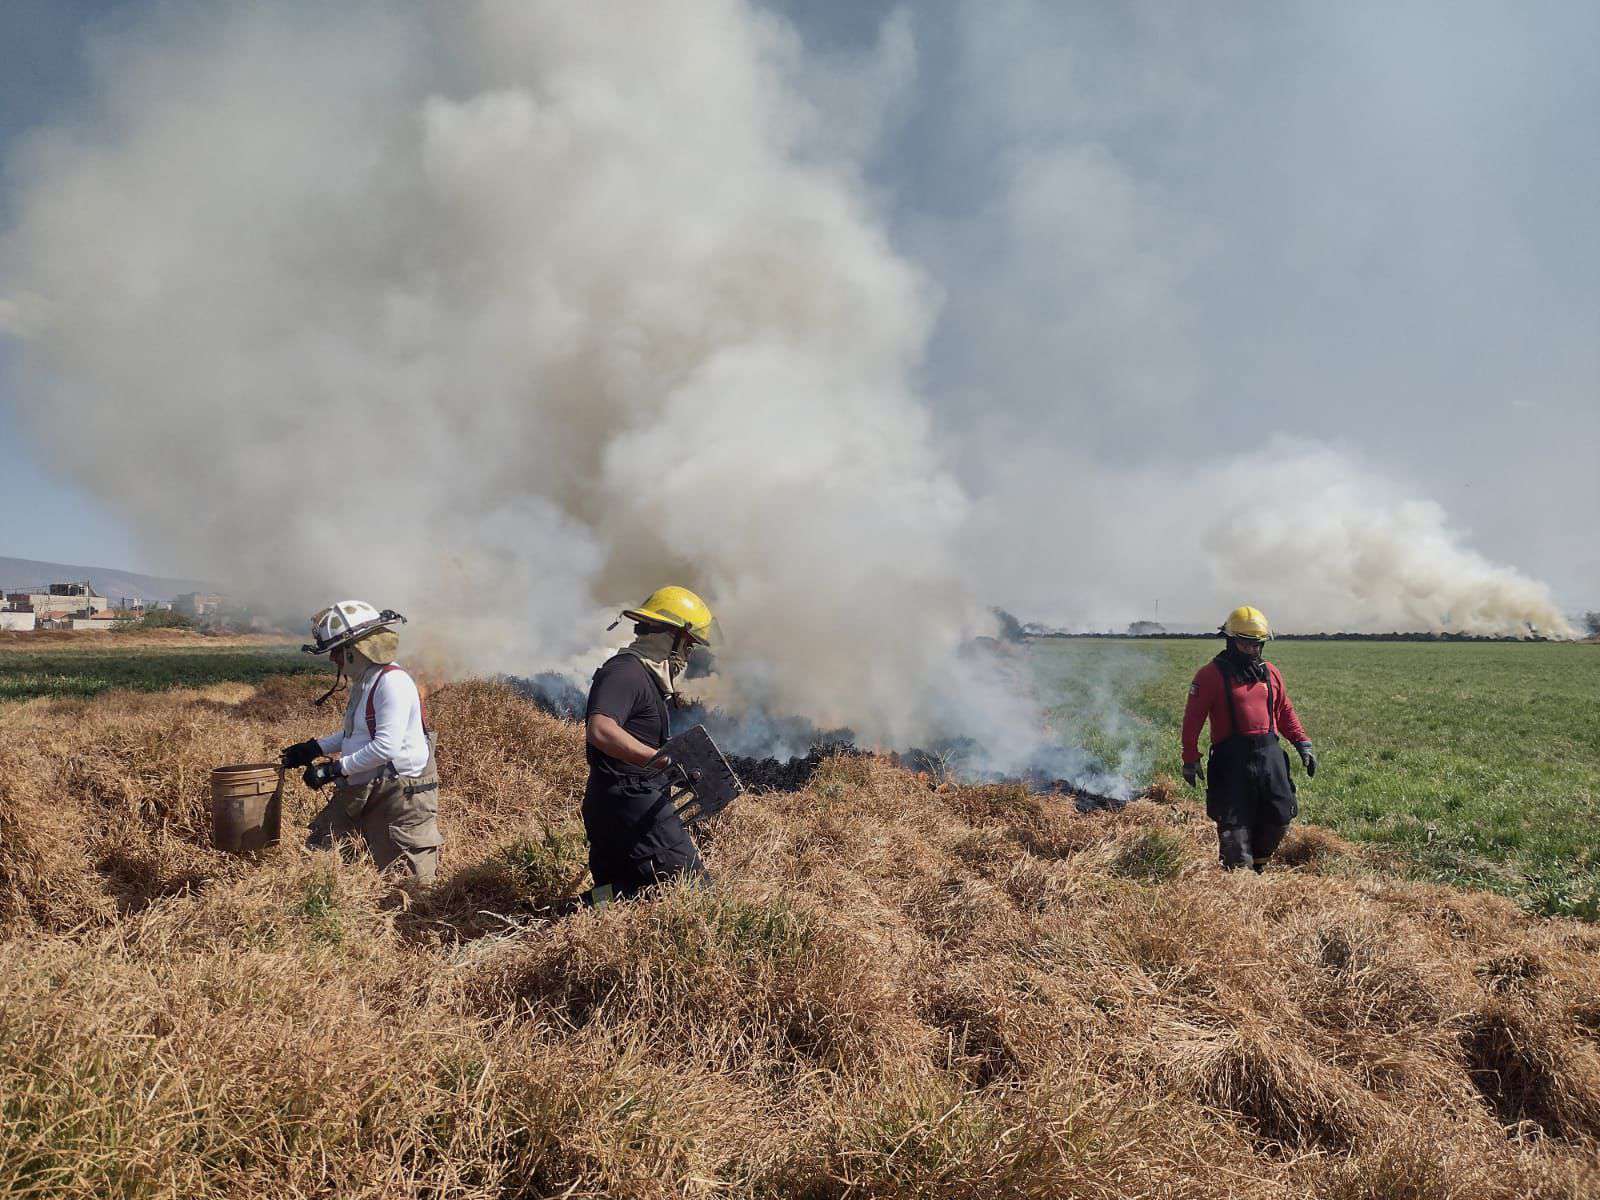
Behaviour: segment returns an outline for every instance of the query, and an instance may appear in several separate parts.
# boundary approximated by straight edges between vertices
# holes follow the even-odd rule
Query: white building
[[[91,615],[110,611],[111,607],[109,600],[95,591],[90,581],[50,584],[51,608],[67,608],[77,611],[84,611]]]
[[[0,609],[0,631],[33,631],[36,627],[36,621],[35,614],[31,611],[13,611]]]
[[[5,600],[12,609],[29,608],[38,613],[83,613],[90,615],[111,611],[111,605],[108,599],[96,592],[89,581],[50,584],[47,589],[33,589],[5,593]]]
[[[90,631],[110,631],[122,623],[119,619],[111,617],[71,617],[70,622],[70,628],[75,631],[83,630]]]

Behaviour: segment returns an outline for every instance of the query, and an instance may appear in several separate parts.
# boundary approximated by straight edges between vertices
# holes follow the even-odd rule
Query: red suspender
[[[380,669],[379,678],[375,679],[368,693],[365,704],[365,716],[369,734],[369,740],[376,737],[375,696],[381,677],[392,671],[401,669],[398,664],[384,664]],[[421,706],[421,720],[425,733],[431,729],[427,718],[425,700],[421,700],[419,688],[419,702]]]

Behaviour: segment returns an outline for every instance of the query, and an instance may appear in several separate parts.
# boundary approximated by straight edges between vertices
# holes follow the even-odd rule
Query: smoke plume
[[[1,313],[26,350],[21,415],[57,463],[127,517],[161,554],[281,610],[310,610],[348,594],[408,612],[411,636],[450,669],[526,674],[587,659],[611,613],[671,580],[710,596],[732,638],[710,695],[897,745],[933,733],[982,735],[1009,766],[1035,757],[1040,705],[955,654],[997,601],[1033,617],[1069,611],[1126,619],[1177,570],[1197,587],[1277,606],[1281,625],[1563,630],[1542,587],[1461,547],[1438,508],[1378,485],[1351,461],[1315,448],[1269,464],[1226,456],[1181,476],[1154,427],[1193,404],[1192,328],[1181,288],[1208,239],[1147,193],[1087,127],[1065,134],[973,107],[977,126],[1028,146],[960,179],[979,194],[938,214],[898,213],[868,181],[874,153],[919,78],[912,10],[888,15],[874,50],[825,56],[808,51],[790,24],[741,0],[685,3],[476,0],[458,5],[174,3],[94,45],[95,85],[88,106],[33,135],[7,162],[11,225],[0,244]],[[997,105],[1013,109],[1033,92],[996,84]],[[1279,475],[1292,504],[1259,500]],[[1009,77],[984,68],[955,84]]]
[[[1393,483],[1334,450],[1288,444],[1230,463],[1210,491],[1226,498],[1225,508],[1204,539],[1219,587],[1235,594],[1249,593],[1270,610],[1293,614],[1291,630],[1452,631],[1491,635],[1574,637],[1575,631],[1550,598],[1548,588],[1511,568],[1496,565],[1464,546],[1439,504],[1407,495]]]
[[[346,593],[398,608],[461,668],[528,671],[594,643],[599,609],[634,604],[662,581],[686,582],[713,597],[734,641],[724,658],[775,707],[889,739],[909,734],[911,681],[927,677],[976,619],[950,550],[966,502],[931,448],[927,418],[909,384],[932,316],[919,273],[891,251],[851,168],[806,139],[816,114],[789,85],[800,49],[785,27],[730,0],[681,6],[484,2],[439,11],[440,24],[392,6],[230,5],[167,9],[158,26],[103,48],[96,111],[37,137],[11,169],[20,214],[2,249],[31,335],[28,418],[60,459],[150,536],[252,594],[307,610]]]

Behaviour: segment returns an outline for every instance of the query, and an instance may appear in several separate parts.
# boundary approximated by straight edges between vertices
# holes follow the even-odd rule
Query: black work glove
[[[337,779],[343,777],[344,772],[339,760],[335,758],[329,761],[315,763],[307,767],[302,776],[303,781],[307,787],[316,790]]]
[[[281,763],[285,769],[294,769],[309,766],[322,756],[320,745],[316,739],[310,739],[304,742],[287,747],[281,753]]]
[[[1318,765],[1318,761],[1310,742],[1303,742],[1296,745],[1305,772],[1308,777],[1314,777]]]
[[[1187,784],[1195,788],[1204,777],[1200,763],[1196,761],[1191,763],[1184,763],[1182,770],[1183,776]]]

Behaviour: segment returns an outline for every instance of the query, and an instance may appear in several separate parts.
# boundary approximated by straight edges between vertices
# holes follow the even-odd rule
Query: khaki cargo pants
[[[430,734],[430,756],[422,773],[416,777],[385,776],[357,788],[339,787],[311,824],[308,845],[317,849],[348,843],[358,832],[380,871],[398,862],[411,875],[424,884],[433,880],[443,839],[437,823],[439,790]]]

